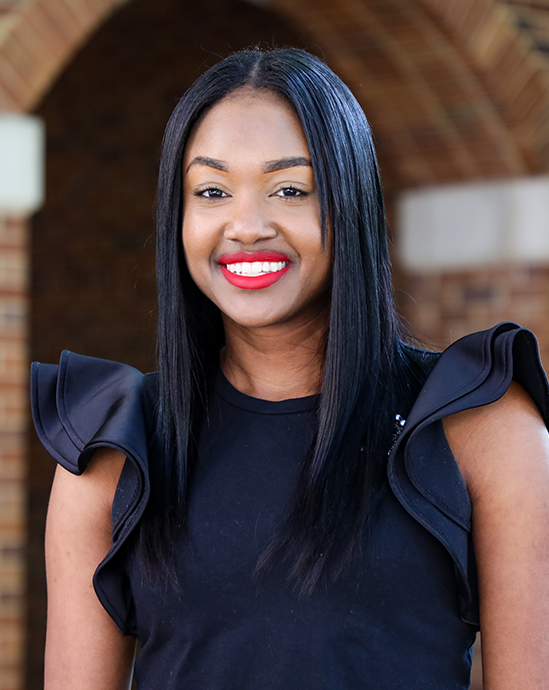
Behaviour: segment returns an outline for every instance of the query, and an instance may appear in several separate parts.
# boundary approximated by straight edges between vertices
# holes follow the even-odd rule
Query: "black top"
[[[502,396],[514,376],[529,392],[547,421],[549,417],[548,391],[533,334],[512,324],[503,324],[487,332],[473,334],[454,344],[440,357],[412,409],[388,460],[390,491],[386,492],[374,530],[365,539],[362,559],[347,576],[302,598],[286,582],[287,564],[282,563],[259,582],[250,578],[259,553],[269,540],[288,506],[302,460],[316,429],[315,396],[273,403],[240,394],[220,374],[212,393],[199,444],[199,461],[190,498],[188,539],[178,544],[177,567],[181,582],[180,590],[151,586],[122,546],[143,512],[148,496],[148,462],[154,462],[154,453],[149,457],[156,375],[143,375],[127,366],[63,352],[60,365],[32,365],[32,410],[38,432],[48,451],[71,472],[82,473],[94,448],[105,445],[121,449],[128,457],[113,504],[114,545],[94,576],[97,595],[122,632],[137,635],[143,647],[135,666],[138,689],[179,688],[218,690],[346,689],[365,688],[421,690],[469,687],[471,648],[478,626],[478,602],[471,534],[469,496],[445,438],[440,419],[455,412],[491,402]]]

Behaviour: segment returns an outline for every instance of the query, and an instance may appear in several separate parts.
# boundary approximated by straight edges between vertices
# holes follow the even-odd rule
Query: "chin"
[[[289,314],[283,315],[279,313],[273,313],[272,311],[243,309],[238,310],[234,309],[221,310],[223,318],[240,326],[246,328],[259,328],[280,325],[282,325],[292,319]]]
[[[246,328],[257,328],[268,327],[282,324],[278,318],[268,318],[264,316],[252,315],[246,316],[241,314],[236,316],[227,315],[228,319],[239,326]]]

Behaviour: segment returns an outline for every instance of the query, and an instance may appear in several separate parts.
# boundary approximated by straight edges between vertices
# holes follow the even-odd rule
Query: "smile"
[[[261,289],[271,286],[283,277],[289,269],[291,265],[289,258],[283,254],[272,252],[263,252],[257,251],[252,254],[241,252],[219,257],[218,261],[223,275],[232,285],[241,289]]]
[[[263,262],[256,261],[252,262],[246,262],[230,264],[226,265],[227,270],[236,275],[255,276],[259,276],[280,271],[287,266],[287,262]]]

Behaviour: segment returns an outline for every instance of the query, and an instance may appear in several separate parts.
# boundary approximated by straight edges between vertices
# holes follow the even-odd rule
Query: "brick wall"
[[[27,225],[25,221],[0,217],[0,687],[4,690],[20,690],[22,686],[23,637],[25,574],[24,548],[26,539],[25,516],[25,466],[27,403],[27,316],[28,262]]]
[[[503,320],[513,320],[534,331],[539,340],[542,359],[545,366],[549,366],[549,266],[524,264],[481,268],[475,270],[417,275],[398,273],[397,299],[403,314],[412,327],[413,332],[423,341],[437,347],[443,347],[468,333],[488,328]]]

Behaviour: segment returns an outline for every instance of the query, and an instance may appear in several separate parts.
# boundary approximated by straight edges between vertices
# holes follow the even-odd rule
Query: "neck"
[[[221,367],[224,374],[231,384],[238,390],[253,397],[275,401],[308,396],[320,392],[324,360],[324,342],[328,321],[328,314],[326,310],[309,321],[296,326],[280,325],[268,327],[252,328],[243,327],[224,317],[226,344],[221,356]]]

